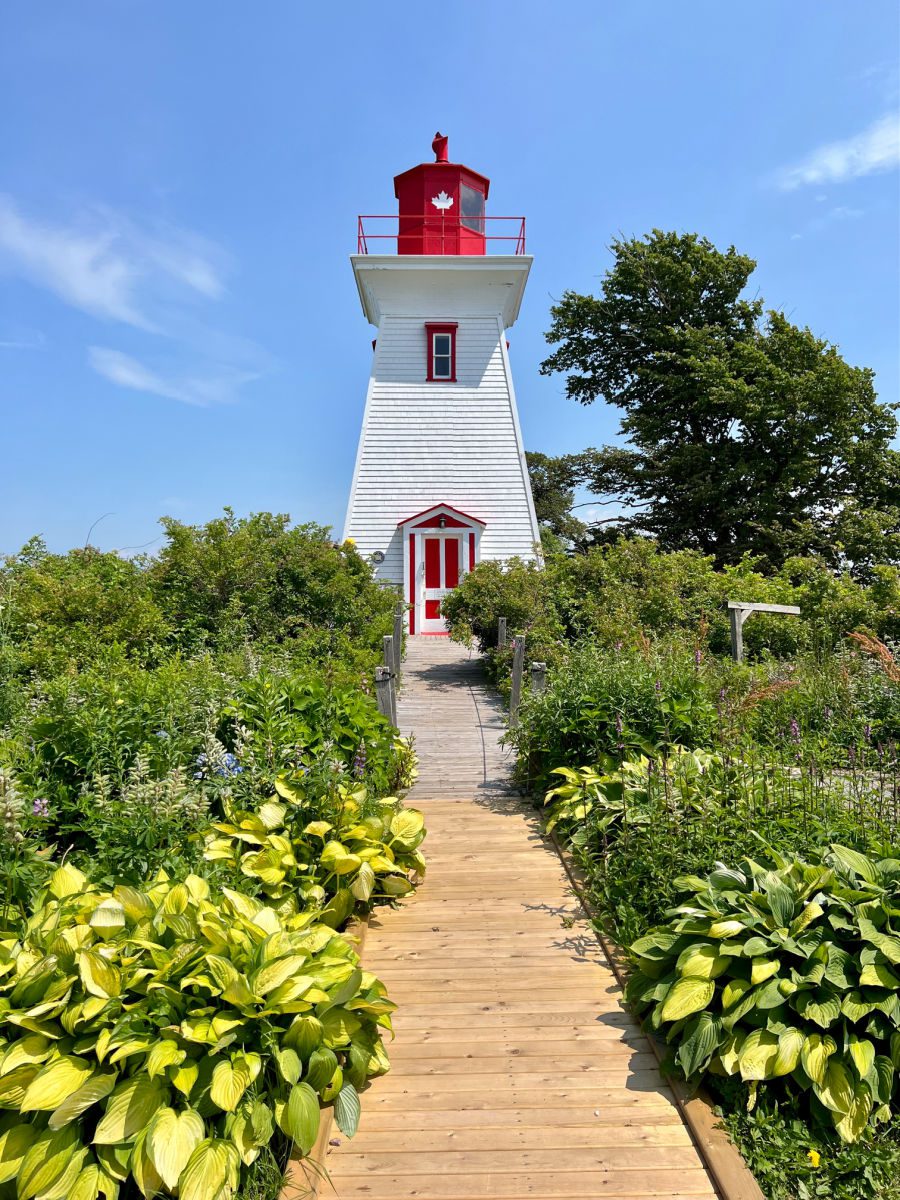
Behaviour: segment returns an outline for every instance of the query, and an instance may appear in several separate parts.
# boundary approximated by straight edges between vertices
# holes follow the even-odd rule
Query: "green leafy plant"
[[[342,924],[357,905],[367,907],[377,902],[394,900],[412,891],[411,875],[424,876],[426,863],[419,848],[425,837],[424,816],[416,810],[404,808],[396,798],[387,798],[368,806],[365,787],[340,788],[333,820],[308,820],[304,796],[282,779],[276,783],[277,794],[254,812],[230,810],[227,821],[214,823],[205,841],[205,856],[209,861],[227,864],[238,878],[255,881],[263,895],[276,902],[297,894],[305,905],[321,907],[319,919],[335,926]]]
[[[637,969],[627,987],[628,998],[675,1047],[675,1060],[688,1079],[710,1072],[739,1077],[748,1087],[748,1106],[753,1106],[760,1083],[784,1088],[797,1099],[806,1099],[817,1119],[828,1118],[844,1142],[855,1142],[871,1122],[889,1121],[900,1099],[896,1071],[900,1061],[900,938],[894,928],[900,908],[900,859],[873,860],[850,848],[834,844],[821,863],[792,862],[771,850],[771,868],[746,858],[737,869],[719,863],[707,878],[687,877],[677,883],[688,895],[672,911],[667,926],[651,930],[629,948]]]
[[[317,1138],[321,1103],[333,1102],[339,1127],[351,1137],[359,1117],[358,1091],[371,1076],[389,1069],[379,1030],[390,1027],[391,1004],[380,981],[361,969],[350,943],[288,897],[276,907],[234,891],[211,894],[208,883],[193,874],[178,883],[162,875],[142,891],[120,885],[108,892],[92,887],[75,867],[58,867],[21,939],[0,945],[0,1109],[0,1189],[14,1187],[18,1200],[113,1200],[126,1180],[147,1197],[176,1194],[183,1200],[230,1200],[245,1169],[275,1137],[291,1138],[306,1155]]]

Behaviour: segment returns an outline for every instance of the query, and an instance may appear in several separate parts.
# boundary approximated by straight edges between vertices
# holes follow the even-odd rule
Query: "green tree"
[[[581,481],[579,466],[580,456],[575,455],[552,457],[539,452],[527,452],[526,457],[537,519],[543,533],[548,533],[562,542],[580,544],[587,534],[587,526],[572,513],[575,503],[575,489]]]
[[[748,552],[773,568],[792,555],[820,553],[833,563],[851,563],[864,575],[873,569],[873,537],[881,560],[900,561],[900,457],[890,444],[897,430],[894,406],[877,401],[871,370],[847,365],[836,348],[745,294],[755,263],[732,247],[723,253],[703,237],[656,231],[644,238],[613,242],[614,265],[604,278],[600,297],[567,292],[553,310],[547,341],[557,347],[541,366],[542,374],[567,373],[566,393],[586,406],[601,398],[623,411],[620,429],[626,444],[587,451],[581,457],[582,478],[594,495],[619,499],[625,512],[611,523],[617,531],[651,534],[663,549],[692,548],[713,556],[718,565],[737,562]]]

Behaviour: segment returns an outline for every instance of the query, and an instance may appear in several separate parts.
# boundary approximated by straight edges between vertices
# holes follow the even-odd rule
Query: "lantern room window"
[[[456,343],[457,323],[429,323],[425,325],[427,341],[427,382],[456,382]]]
[[[485,197],[483,193],[463,183],[460,187],[460,208],[462,225],[478,233],[483,235],[485,231]]]

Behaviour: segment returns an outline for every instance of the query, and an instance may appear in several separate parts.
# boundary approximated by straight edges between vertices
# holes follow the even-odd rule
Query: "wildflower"
[[[657,679],[654,685],[656,693],[660,694],[662,690],[662,685],[661,681]]]
[[[810,1162],[811,1166],[815,1169],[819,1167],[821,1160],[821,1155],[816,1149],[809,1149],[807,1156]]]
[[[615,727],[617,735],[621,737],[623,730],[623,720],[621,714],[617,713],[615,721]]]
[[[869,743],[871,742],[872,732],[872,726],[867,723],[864,727],[863,733],[866,742]]]
[[[799,741],[800,739],[801,732],[799,723],[796,718],[791,718],[789,725],[789,730],[792,740]]]
[[[21,820],[24,809],[24,805],[11,778],[0,771],[0,824],[3,836],[11,842],[18,844],[24,840],[24,835],[21,830]]]
[[[363,777],[365,773],[367,757],[366,745],[363,740],[359,745],[353,760],[352,769],[353,776],[358,779]]]
[[[155,732],[155,737],[160,740],[167,740],[170,738],[170,734],[165,730],[160,729]]]
[[[45,819],[49,817],[49,804],[48,800],[42,798],[34,799],[33,806],[33,815]]]
[[[833,710],[829,706],[825,706],[823,710],[823,714],[826,720],[831,720],[833,714]]]

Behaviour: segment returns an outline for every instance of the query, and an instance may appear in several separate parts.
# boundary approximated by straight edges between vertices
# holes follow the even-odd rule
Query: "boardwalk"
[[[346,1200],[451,1200],[549,1198],[556,1200],[653,1197],[712,1200],[716,1194],[639,1028],[621,1006],[616,981],[571,893],[556,853],[542,838],[533,811],[507,789],[508,756],[497,743],[504,724],[498,704],[482,684],[478,660],[445,639],[419,639],[410,644],[399,716],[402,731],[414,733],[422,766],[411,800],[427,813],[429,876],[415,897],[372,918],[366,944],[365,964],[383,978],[399,1008],[395,1018],[396,1040],[388,1045],[393,1070],[366,1090],[359,1133],[331,1149],[327,1162],[332,1188],[324,1182],[319,1194]]]

